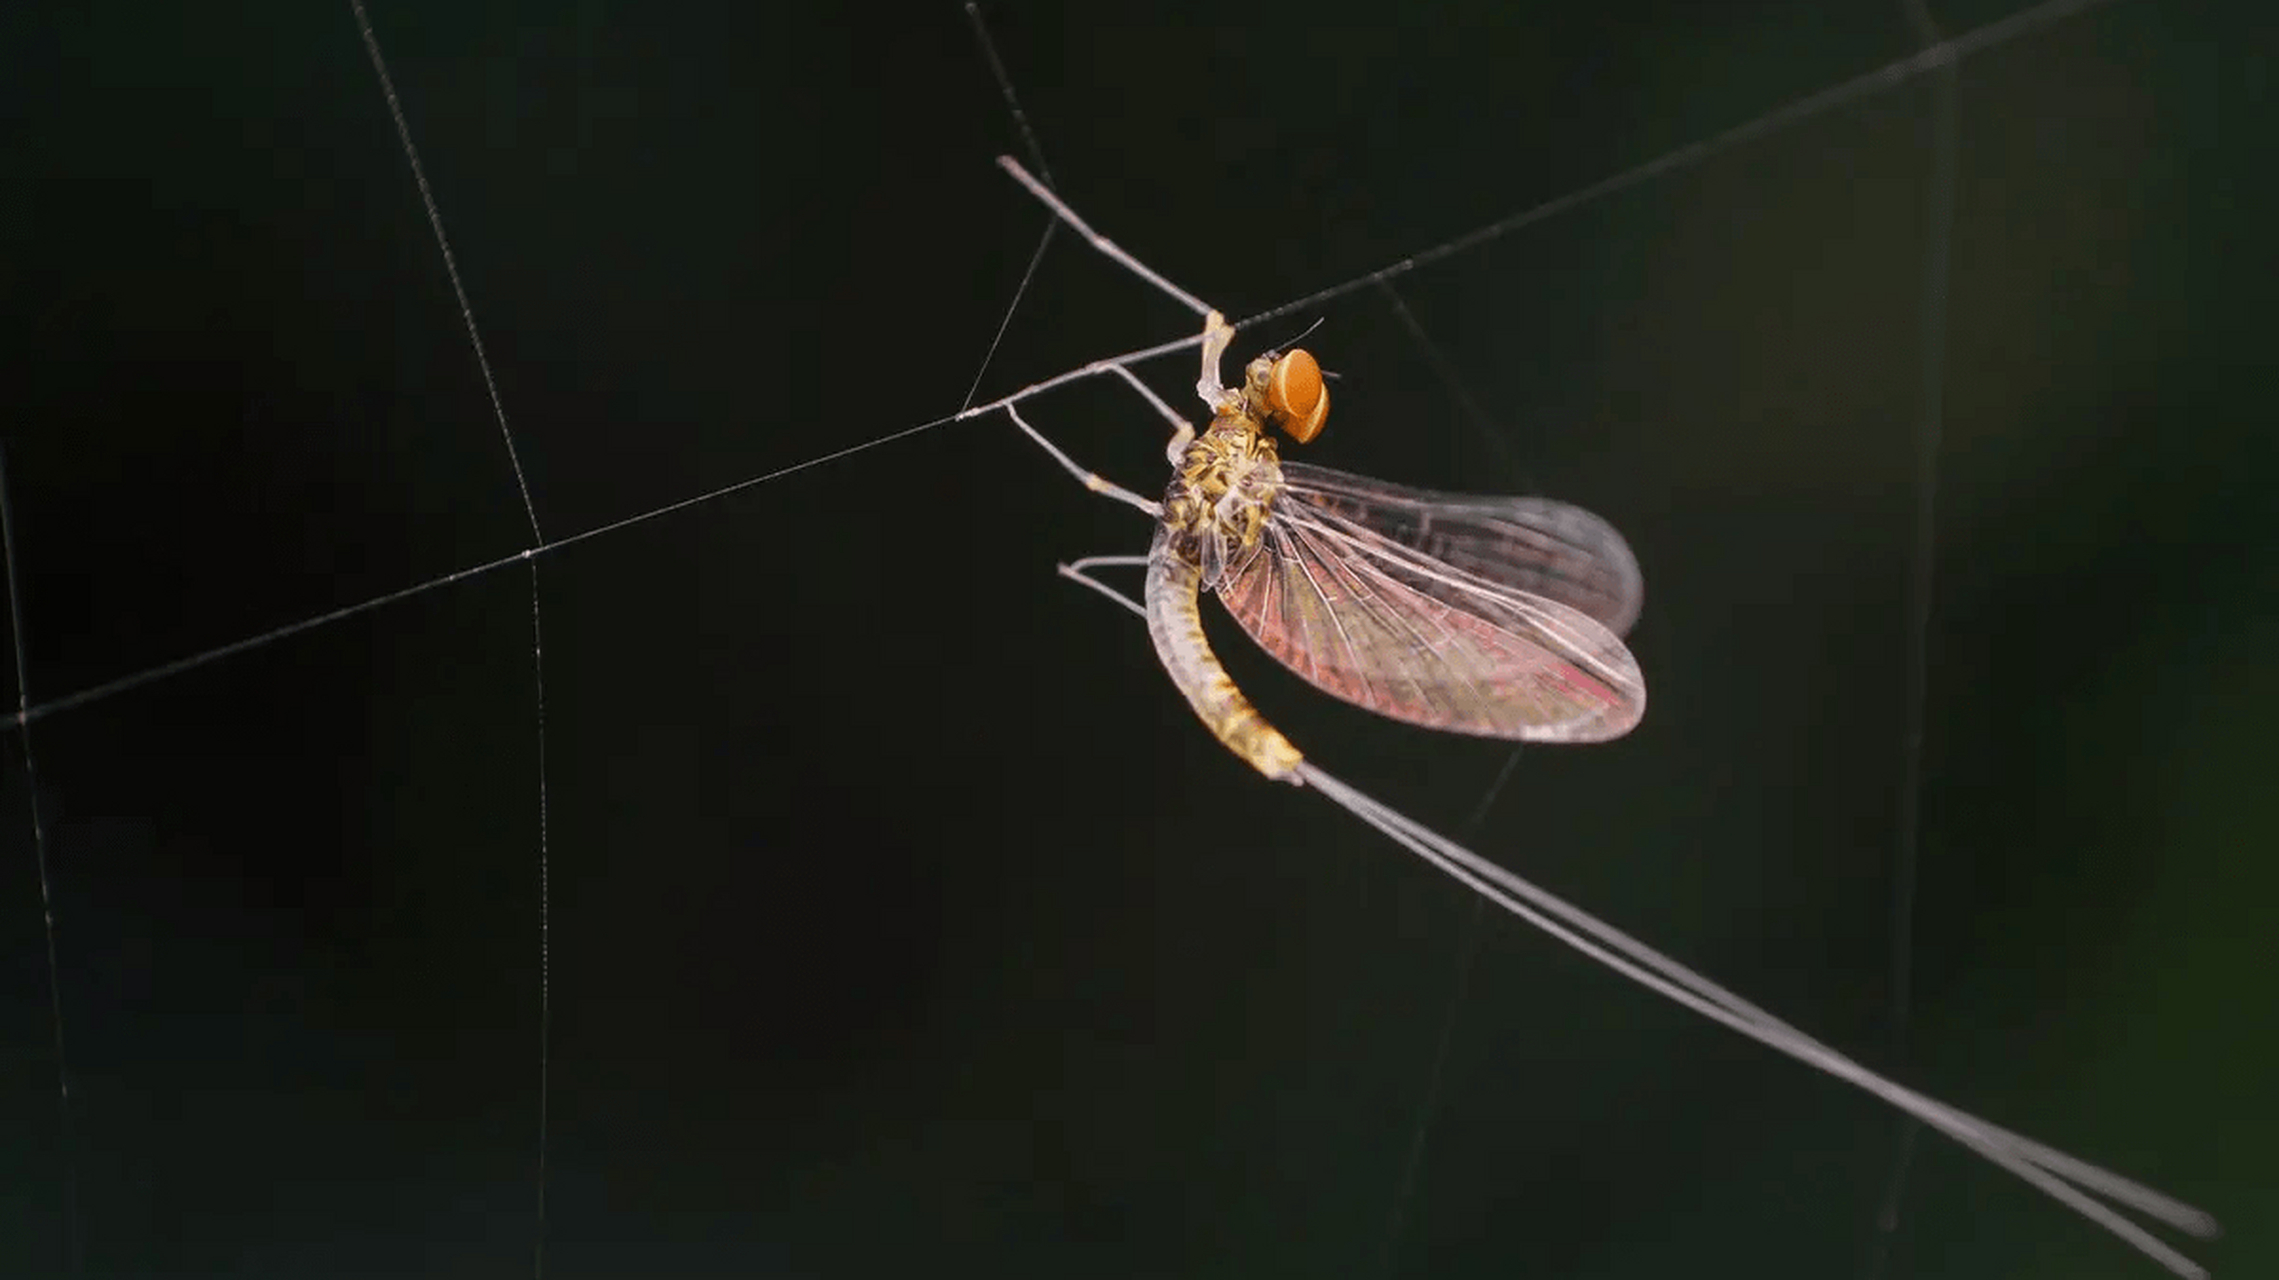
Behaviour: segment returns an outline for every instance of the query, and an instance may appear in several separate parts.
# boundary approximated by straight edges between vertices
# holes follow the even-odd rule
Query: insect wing
[[[1644,584],[1635,558],[1623,537],[1606,521],[1582,508],[1540,497],[1463,495],[1412,488],[1302,463],[1283,462],[1283,503],[1298,503],[1341,516],[1438,562],[1582,611],[1619,635],[1626,634],[1642,608]]]
[[[1324,692],[1386,717],[1422,726],[1489,737],[1552,742],[1594,742],[1621,736],[1635,726],[1643,712],[1646,691],[1635,660],[1612,629],[1582,609],[1507,581],[1545,577],[1532,542],[1523,540],[1501,554],[1477,532],[1485,521],[1445,523],[1439,508],[1379,507],[1374,489],[1387,488],[1410,504],[1422,493],[1321,469],[1284,465],[1286,489],[1264,529],[1261,547],[1222,582],[1218,594],[1238,623],[1276,659]],[[1459,550],[1505,575],[1495,579],[1451,563],[1379,531],[1389,527],[1430,535],[1449,528],[1470,529]]]

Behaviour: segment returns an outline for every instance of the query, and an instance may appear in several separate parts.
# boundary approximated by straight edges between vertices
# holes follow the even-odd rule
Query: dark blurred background
[[[1886,1107],[1662,1002],[1497,914],[1313,794],[1263,783],[1194,724],[1129,616],[1053,577],[1056,559],[1145,549],[1145,522],[1081,491],[994,417],[928,431],[553,550],[533,561],[544,630],[544,881],[530,567],[515,563],[47,715],[5,738],[0,1271],[130,1276],[508,1276],[533,1268],[545,1029],[544,1272],[552,1276],[2155,1276],[2153,1264],[1940,1137],[1921,1138],[1889,1237],[1874,1228],[1901,1128]],[[1307,342],[1342,378],[1316,461],[1412,484],[1566,497],[1613,519],[1645,566],[1646,722],[1617,745],[1521,752],[1382,722],[1314,694],[1213,619],[1229,667],[1317,762],[1929,1093],[2208,1207],[2232,1236],[2190,1251],[2226,1276],[2273,1274],[2279,1055],[2270,974],[2279,554],[2271,530],[2272,20],[2260,6],[2125,0],[2052,16],[1957,62],[1815,107],[1800,99],[2022,10],[1985,2],[1303,6],[984,7],[1058,188],[1141,258],[1238,317],[1344,282],[1788,106],[1795,119],[1243,336],[1242,353],[1324,320]],[[0,204],[0,285],[13,356],[1,422],[31,705],[520,552],[534,541],[498,424],[355,18],[346,4],[11,6],[0,19],[12,197]],[[962,9],[371,1],[370,14],[457,257],[544,538],[551,543],[938,418],[964,404],[1047,219],[990,161],[1023,145]],[[1058,234],[980,379],[980,398],[1194,328],[1188,316]],[[1144,491],[1163,483],[1162,427],[1128,391],[1102,384],[1044,395],[1027,414],[1083,460]],[[44,827],[70,1119],[64,1128],[26,744]],[[1186,357],[1145,368],[1183,406]],[[1907,749],[1919,653],[1923,743]]]

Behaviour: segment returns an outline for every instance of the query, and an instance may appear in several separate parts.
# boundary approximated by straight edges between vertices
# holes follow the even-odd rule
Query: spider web
[[[944,424],[941,410],[1192,326],[1069,242],[1032,258],[1037,213],[984,162],[1012,137],[987,66],[951,22],[883,37],[586,7],[561,24],[458,9],[373,14],[399,94],[382,95],[344,14],[29,32],[53,56],[22,91],[84,121],[36,153],[53,189],[16,243],[74,247],[13,255],[41,361],[7,446],[26,876],[20,1066],[23,1187],[47,1187],[10,1252],[58,1270],[307,1274],[523,1270],[542,1237],[550,1272],[883,1272],[958,1244],[1003,1270],[1411,1272],[1650,1272],[1708,1255],[1774,1273],[2111,1267],[2115,1247],[1949,1151],[1924,1149],[1892,1234],[1873,1225],[1898,1186],[1887,1116],[1514,935],[1324,806],[1258,786],[1187,721],[1128,625],[1036,570],[1146,536],[989,423]],[[2177,93],[2175,7],[2139,0],[1971,16],[1869,8],[1843,19],[1659,23],[1624,13],[1299,40],[1308,93],[1257,91],[1273,11],[1124,30],[1112,58],[1047,14],[991,13],[988,30],[1079,210],[1270,339],[1315,313],[1340,384],[1327,462],[1418,484],[1545,491],[1602,510],[1636,540],[1652,589],[1638,644],[1657,693],[1647,730],[1606,757],[1439,742],[1302,698],[1228,644],[1229,665],[1300,745],[1413,814],[1474,815],[1472,841],[1947,1098],[2146,1175],[2227,1167],[2177,1132],[2242,1095],[2178,1100],[2214,1030],[2175,1014],[2163,1048],[2108,1024],[2163,1007],[2126,970],[2160,959],[2175,993],[2225,958],[2173,946],[2212,906],[2172,889],[2214,850],[2143,814],[2193,758],[2167,737],[2084,762],[2068,747],[2107,714],[2207,713],[2185,685],[2114,690],[2102,675],[2208,618],[2200,591],[2175,585],[2130,629],[2081,620],[2066,573],[2108,573],[2146,522],[2170,558],[2214,543],[2237,505],[2186,516],[2181,482],[2124,491],[2113,474],[2190,472],[2131,409],[2185,358],[2112,372],[2124,304],[2177,304],[2110,266],[2110,245],[2161,207],[2126,178],[2176,147],[2141,121]],[[1119,387],[1071,383],[1027,408],[1085,462],[1144,490],[1161,474],[1160,433]],[[461,281],[406,184],[393,98],[467,273]],[[2125,196],[2102,218],[2070,202],[2085,181]],[[1193,374],[1185,356],[1147,369],[1167,397]],[[2038,258],[2001,232],[2005,215],[2034,221]]]

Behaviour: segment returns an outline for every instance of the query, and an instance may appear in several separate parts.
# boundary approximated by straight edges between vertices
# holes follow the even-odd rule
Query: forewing
[[[1582,611],[1621,636],[1634,624],[1642,605],[1643,585],[1637,562],[1625,540],[1608,522],[1581,508],[1544,498],[1461,495],[1418,489],[1296,462],[1283,462],[1281,505],[1298,504],[1344,519],[1451,567]]]
[[[1646,694],[1635,660],[1612,630],[1580,609],[1436,559],[1324,504],[1279,502],[1263,533],[1263,546],[1220,585],[1220,598],[1240,625],[1276,659],[1324,692],[1381,715],[1426,727],[1491,737],[1553,742],[1593,742],[1618,737],[1637,724]]]

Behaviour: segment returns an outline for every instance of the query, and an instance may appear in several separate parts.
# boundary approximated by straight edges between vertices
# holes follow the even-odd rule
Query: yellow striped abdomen
[[[1297,784],[1296,769],[1303,756],[1288,740],[1264,720],[1234,684],[1210,648],[1203,631],[1199,608],[1200,565],[1177,551],[1166,531],[1160,531],[1151,551],[1145,585],[1146,615],[1151,636],[1160,659],[1174,682],[1206,726],[1229,749],[1268,777]]]

